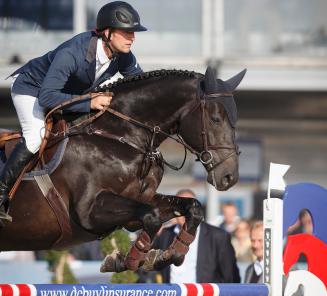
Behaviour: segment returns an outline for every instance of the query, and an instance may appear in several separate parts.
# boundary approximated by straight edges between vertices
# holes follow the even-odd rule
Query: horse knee
[[[153,209],[144,215],[142,220],[143,222],[143,229],[148,233],[151,238],[153,238],[159,230],[162,224],[161,221],[159,211],[156,207],[156,209]]]
[[[204,218],[204,214],[203,209],[201,203],[197,200],[195,199],[193,200],[188,212],[190,214],[186,215],[188,216],[196,223],[200,224],[200,223]]]

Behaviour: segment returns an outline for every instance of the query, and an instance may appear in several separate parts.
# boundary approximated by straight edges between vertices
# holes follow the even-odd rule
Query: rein
[[[55,133],[51,133],[56,137],[63,135],[65,137],[71,134],[79,134],[77,133],[71,133],[70,130],[83,126],[89,126],[94,121],[106,112],[108,112],[120,118],[133,124],[148,130],[152,133],[150,144],[147,150],[145,150],[138,145],[122,137],[115,135],[103,130],[89,128],[87,132],[90,136],[92,134],[103,137],[116,140],[122,143],[127,144],[144,154],[152,161],[161,157],[164,164],[174,170],[180,170],[185,164],[187,154],[187,150],[196,155],[198,159],[205,167],[208,173],[215,169],[215,168],[234,155],[234,154],[239,155],[240,153],[237,145],[230,146],[212,145],[208,145],[208,134],[205,122],[205,109],[206,99],[217,98],[223,96],[232,96],[232,93],[214,93],[216,94],[204,95],[188,113],[183,116],[183,118],[195,112],[199,108],[200,108],[202,132],[201,133],[203,145],[203,149],[200,153],[194,149],[189,145],[178,135],[178,139],[172,136],[161,129],[159,125],[152,126],[145,124],[122,113],[107,106],[92,116],[70,127],[66,131]],[[159,150],[154,146],[155,142],[155,137],[161,134],[184,146],[184,158],[181,165],[177,167],[164,160]],[[54,108],[46,115],[45,120],[47,123],[51,119],[51,115],[62,108],[77,102],[92,98],[94,98],[99,95],[104,95],[113,96],[113,92],[100,92],[98,93],[90,93],[74,97],[68,101],[60,104]],[[234,150],[232,152],[218,162],[214,162],[212,154],[210,150],[217,150],[220,149]],[[47,131],[48,136],[52,131]]]
[[[89,99],[92,99],[100,95],[114,96],[112,95],[115,95],[111,92],[101,92],[97,93],[88,93],[83,95],[77,96],[75,96],[71,99],[60,104],[47,113],[45,120],[46,124],[51,118],[50,116],[56,112],[57,111],[62,110],[62,108],[81,101]],[[80,126],[86,126],[93,122],[95,120],[102,115],[103,115],[106,110],[106,107],[95,114],[73,126],[72,126],[67,130],[73,129]],[[51,133],[55,136],[59,136],[61,134],[59,133]],[[52,131],[46,131],[50,133]],[[63,135],[66,132],[62,132]]]
[[[181,165],[178,167],[168,163],[165,159],[162,158],[163,163],[174,170],[180,170],[184,166],[186,159],[187,153],[186,148],[193,153],[194,149],[183,141],[179,134],[177,139],[162,130],[158,125],[154,126],[150,126],[137,120],[136,120],[109,107],[106,110],[106,111],[118,117],[135,125],[139,126],[152,132],[150,144],[147,152],[140,148],[136,148],[145,154],[152,160],[161,153],[154,147],[155,139],[158,134],[161,134],[183,145],[184,147],[184,158]],[[104,131],[103,130],[102,134],[111,135],[108,137],[112,138],[112,135]],[[132,145],[125,140],[125,143]]]
[[[152,161],[160,157],[161,153],[154,146],[155,138],[159,133],[176,141],[184,146],[184,158],[181,165],[178,167],[168,163],[163,157],[162,159],[163,163],[174,170],[180,170],[185,164],[187,153],[186,149],[189,149],[192,153],[196,153],[193,148],[185,143],[179,135],[177,139],[167,133],[161,130],[160,126],[155,126],[153,127],[136,120],[113,109],[108,106],[86,119],[68,128],[65,131],[54,133],[50,130],[46,130],[45,141],[49,139],[50,134],[56,137],[68,137],[72,134],[76,135],[80,133],[69,132],[72,130],[82,126],[89,126],[94,121],[105,113],[106,111],[124,120],[144,128],[152,132],[150,146],[146,151],[134,143],[122,137],[115,135],[103,130],[89,128],[87,132],[90,136],[92,134],[119,141],[119,142],[130,145],[130,146],[144,154]],[[75,96],[71,99],[60,104],[47,113],[45,120],[46,124],[50,121],[52,123],[51,115],[65,107],[75,103],[101,95],[113,96],[113,92],[99,92],[97,93],[89,93],[79,96]],[[45,149],[45,145],[42,145]]]

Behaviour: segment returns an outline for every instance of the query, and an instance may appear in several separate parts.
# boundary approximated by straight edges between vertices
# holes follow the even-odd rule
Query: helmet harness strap
[[[112,33],[111,29],[109,29],[109,32],[108,39],[103,31],[101,34],[102,40],[104,41],[105,45],[110,51],[112,55],[112,57],[113,59],[117,57],[118,55],[118,53],[114,52],[111,46],[110,45],[110,41]]]

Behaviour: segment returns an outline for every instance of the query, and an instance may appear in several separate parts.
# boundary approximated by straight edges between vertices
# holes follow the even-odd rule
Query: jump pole
[[[264,201],[263,207],[264,211],[264,215],[263,219],[264,225],[264,268],[263,279],[264,283],[270,286],[270,296],[281,296],[283,290],[282,286],[283,264],[283,201],[281,198],[271,197],[272,193],[280,196],[284,193],[286,185],[283,177],[291,166],[287,165],[270,163],[270,168],[268,186],[267,197]]]
[[[264,284],[199,284],[191,283],[189,284],[92,284],[33,284],[24,284],[10,285],[8,284],[0,285],[0,295],[3,296],[269,296],[269,288]]]

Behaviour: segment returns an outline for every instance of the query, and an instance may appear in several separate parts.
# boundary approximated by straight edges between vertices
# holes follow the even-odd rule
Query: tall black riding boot
[[[8,215],[9,203],[9,197],[8,195],[14,184],[17,179],[24,168],[28,163],[31,159],[34,154],[30,152],[27,148],[24,140],[16,145],[13,151],[9,157],[1,173],[0,178],[0,219],[12,221],[12,217]]]

